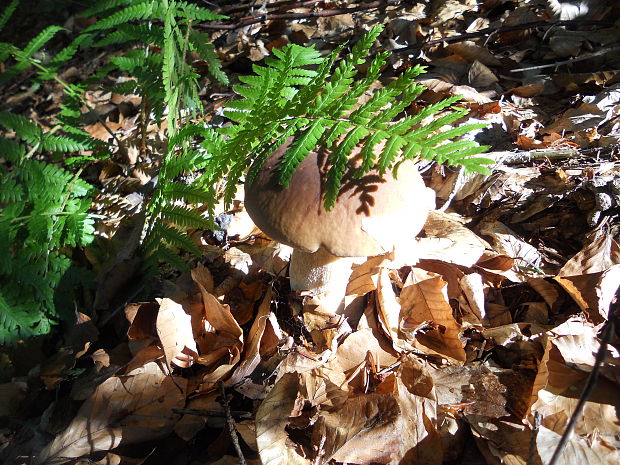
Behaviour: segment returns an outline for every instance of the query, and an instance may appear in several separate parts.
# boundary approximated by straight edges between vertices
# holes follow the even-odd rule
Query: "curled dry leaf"
[[[35,459],[35,464],[62,463],[100,451],[106,451],[122,445],[132,444],[164,437],[169,434],[178,417],[171,411],[184,405],[187,380],[167,376],[156,362],[151,362],[134,371],[122,376],[115,376],[103,382],[89,399],[84,402],[71,424],[50,443]]]
[[[182,305],[168,298],[164,298],[159,301],[160,306],[156,322],[157,332],[164,351],[164,355],[169,369],[173,369],[173,365],[182,368],[186,368],[192,365],[198,357],[197,347],[192,330],[191,320],[191,316],[186,313]]]
[[[289,421],[289,416],[293,410],[299,393],[299,375],[292,373],[287,373],[279,380],[266,398],[262,402],[256,413],[255,420],[258,451],[263,465],[311,465],[310,461],[297,453],[289,443],[287,433],[285,429]]]
[[[233,316],[228,305],[221,304],[214,295],[208,292],[202,284],[194,279],[200,290],[203,303],[202,327],[200,333],[195,336],[201,354],[198,359],[199,363],[210,367],[210,372],[204,376],[203,380],[207,385],[207,389],[211,388],[213,384],[229,374],[240,359],[243,346],[243,331]]]
[[[461,328],[452,315],[452,309],[444,293],[447,283],[438,275],[413,268],[405,283],[400,296],[401,313],[400,318],[400,334],[407,338],[415,337],[415,345],[420,349],[445,356],[459,363],[465,360],[465,352],[459,337]],[[433,322],[433,329],[415,335],[410,332],[424,322]]]
[[[573,318],[553,330],[546,338],[545,352],[539,366],[533,389],[529,421],[533,422],[533,416],[535,412],[541,415],[541,426],[558,435],[563,433],[570,418],[575,409],[600,345],[596,335],[596,329],[581,319]],[[617,463],[620,458],[618,451],[620,432],[617,413],[620,408],[620,399],[617,395],[618,389],[618,378],[614,382],[606,377],[600,377],[577,422],[568,450],[574,450],[576,455],[564,457],[572,457],[568,463],[576,463],[575,458],[584,454],[583,447],[586,442],[595,454],[590,458],[597,464]],[[609,349],[607,360],[616,362],[602,368],[613,379],[618,376],[617,362],[619,358],[617,350],[613,347]],[[549,433],[544,441],[554,442],[554,435]],[[542,457],[547,451],[539,450]]]

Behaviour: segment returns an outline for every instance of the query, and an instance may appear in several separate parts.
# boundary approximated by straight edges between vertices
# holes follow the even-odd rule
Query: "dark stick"
[[[239,442],[233,418],[231,412],[228,400],[225,389],[224,383],[220,381],[220,393],[222,400],[222,404],[224,408],[226,415],[226,421],[230,437],[237,453],[239,460],[241,465],[247,465],[242,451]]]

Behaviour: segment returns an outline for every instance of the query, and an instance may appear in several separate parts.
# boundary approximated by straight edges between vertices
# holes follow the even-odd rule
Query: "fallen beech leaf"
[[[570,417],[575,409],[589,373],[593,367],[600,342],[596,338],[596,329],[581,319],[573,318],[558,327],[547,337],[544,355],[540,363],[532,392],[532,401],[529,419],[532,423],[534,411],[541,415],[541,428],[547,428],[549,433],[554,433],[559,437],[564,431]],[[617,384],[604,377],[600,377],[577,422],[567,449],[578,455],[563,456],[574,462],[575,458],[587,453],[582,449],[586,443],[589,449],[596,452],[589,458],[598,464],[617,463],[620,458],[620,450],[617,446],[617,439],[620,434],[620,426],[617,419],[617,412],[620,407],[620,399],[617,395]],[[548,434],[546,440],[537,441],[541,457],[547,453],[539,448],[548,441],[556,442],[553,434]],[[610,345],[608,360],[618,360],[618,351]],[[612,364],[609,373],[617,375],[619,370]],[[609,457],[615,457],[610,462]]]
[[[449,357],[458,362],[465,361],[465,352],[459,337],[460,328],[452,314],[452,309],[444,294],[444,289],[447,283],[438,276],[420,274],[419,270],[412,269],[401,292],[400,303],[402,308],[400,327],[401,333],[407,334],[408,331],[426,321],[430,321],[436,324],[438,328],[415,336],[416,342],[435,353]]]
[[[424,228],[427,237],[416,239],[420,259],[435,259],[470,267],[476,263],[484,253],[485,249],[490,248],[489,244],[463,225],[456,215],[435,211],[431,211]]]
[[[595,273],[604,271],[608,269],[612,266],[620,263],[620,247],[610,234],[606,234],[591,242],[587,242],[584,248],[570,259],[564,265],[558,273],[558,276],[572,276]]]
[[[560,277],[560,276],[552,278],[560,284],[579,306],[582,311],[586,313],[592,322],[599,323],[606,320],[608,315],[609,307],[620,285],[620,265],[613,265],[612,267],[602,272],[577,276]]]
[[[191,318],[185,311],[182,305],[168,298],[159,299],[160,306],[157,318],[157,333],[163,348],[166,361],[169,369],[172,369],[173,365],[183,368],[190,367],[198,357],[197,348],[192,331]]]
[[[209,269],[201,264],[198,264],[191,272],[192,279],[197,283],[204,287],[205,291],[210,293],[214,293],[214,280],[212,275]]]
[[[299,392],[299,375],[292,373],[287,373],[281,377],[259,407],[255,415],[256,433],[256,438],[259,454],[263,465],[311,465],[310,461],[300,456],[288,442],[288,435],[285,429],[289,421],[289,416],[293,410]]]
[[[412,464],[416,463],[437,464],[442,463],[442,457],[437,452],[440,445],[438,433],[433,425],[436,418],[436,401],[432,380],[422,370],[422,364],[413,360],[408,360],[400,367],[398,376],[394,378],[394,390],[390,392],[365,394],[349,397],[342,406],[321,414],[313,431],[312,444],[320,444],[319,453],[322,460],[333,459],[340,462],[361,464],[365,465],[374,463],[389,464]]]
[[[228,305],[221,304],[214,295],[208,292],[200,282],[196,281],[201,293],[204,307],[203,326],[200,333],[195,336],[200,352],[197,362],[211,367],[211,371],[203,377],[203,381],[209,385],[208,390],[215,383],[230,373],[239,360],[243,345],[243,331],[233,316]]]
[[[95,452],[111,450],[116,447],[165,437],[170,433],[177,418],[171,409],[182,407],[185,401],[185,390],[188,380],[167,376],[156,362],[152,362],[126,375],[112,377],[102,383],[88,400],[84,402],[71,424],[40,452],[34,461],[36,465],[51,463],[60,464]]]
[[[271,288],[268,288],[258,310],[251,328],[244,348],[244,352],[240,363],[233,373],[230,380],[230,384],[236,384],[242,381],[251,374],[261,361],[260,353],[261,341],[267,324],[270,311],[271,301],[273,293]]]

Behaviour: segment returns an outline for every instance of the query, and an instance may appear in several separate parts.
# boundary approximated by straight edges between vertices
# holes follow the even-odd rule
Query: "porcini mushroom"
[[[328,152],[324,149],[312,152],[307,156],[294,173],[287,189],[278,183],[279,162],[294,140],[290,138],[269,156],[252,182],[245,182],[245,207],[251,218],[262,231],[274,240],[293,247],[289,271],[291,289],[299,291],[309,291],[314,294],[330,292],[342,301],[351,272],[351,265],[356,258],[372,256],[391,251],[400,242],[413,239],[421,230],[430,210],[434,208],[435,200],[434,191],[426,187],[414,162],[404,162],[399,166],[396,179],[388,172],[382,176],[376,171],[371,171],[357,180],[350,169],[346,171],[337,201],[330,211],[325,210],[323,194]],[[360,146],[351,153],[350,164],[359,163]]]

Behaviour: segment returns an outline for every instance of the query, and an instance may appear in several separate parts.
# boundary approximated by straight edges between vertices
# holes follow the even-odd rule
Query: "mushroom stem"
[[[351,265],[355,263],[361,263],[366,257],[338,257],[331,254],[321,247],[316,252],[312,253],[305,252],[295,248],[291,256],[289,270],[291,290],[300,291],[309,291],[314,294],[327,293],[337,295],[344,298],[348,282],[352,271]]]

